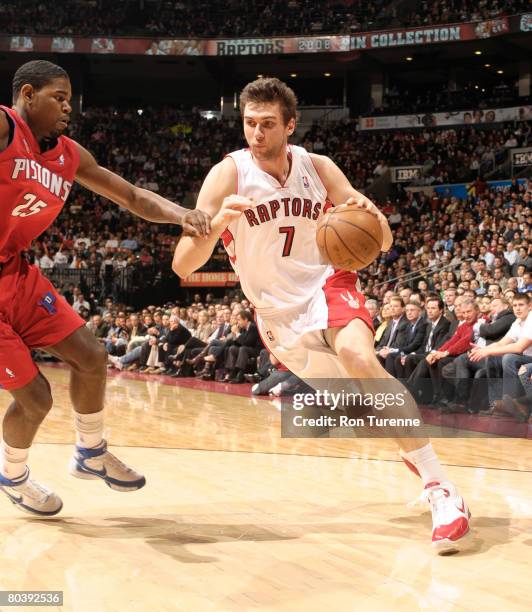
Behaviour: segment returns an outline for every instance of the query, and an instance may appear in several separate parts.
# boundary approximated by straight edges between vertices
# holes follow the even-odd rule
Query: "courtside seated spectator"
[[[532,363],[532,325],[531,298],[526,294],[518,294],[513,301],[513,309],[516,319],[505,336],[501,339],[488,346],[471,348],[471,361],[479,361],[487,357],[487,365],[489,384],[490,412],[497,409],[495,402],[507,395],[511,397],[517,397],[523,394],[523,389],[519,379],[518,373],[520,366]],[[498,383],[502,373],[502,385]]]
[[[237,324],[239,329],[239,333],[234,339],[231,345],[227,348],[224,367],[226,371],[224,381],[231,383],[240,383],[244,382],[244,374],[248,366],[250,358],[257,357],[260,351],[263,347],[256,325],[253,320],[253,316],[251,312],[247,310],[241,310],[237,317]]]
[[[473,381],[487,378],[487,357],[480,360],[472,360],[468,351],[458,356],[452,367],[445,366],[442,371],[443,376],[448,379],[450,383],[455,385],[455,401],[444,407],[444,411],[456,413],[468,411],[474,413],[479,412],[487,402],[487,398],[483,395],[484,390],[480,384],[473,390]],[[515,320],[515,316],[508,303],[504,298],[495,298],[491,301],[486,297],[482,297],[482,302],[487,299],[490,311],[490,321],[483,323],[480,319],[478,323],[477,338],[475,343],[475,332],[474,330],[473,342],[477,348],[488,345],[499,340],[506,335]]]
[[[409,380],[409,385],[415,389],[418,379],[431,378],[433,391],[432,404],[438,404],[447,399],[443,388],[442,369],[445,365],[454,361],[457,356],[469,350],[473,339],[473,329],[479,317],[479,309],[477,303],[470,299],[464,299],[460,306],[463,319],[462,324],[457,327],[453,335],[436,350],[432,350],[418,365]],[[414,390],[414,395],[418,394]]]

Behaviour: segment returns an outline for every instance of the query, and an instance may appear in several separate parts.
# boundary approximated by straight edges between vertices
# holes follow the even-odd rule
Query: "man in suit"
[[[405,328],[408,327],[408,322],[404,314],[404,304],[403,299],[399,296],[392,296],[389,301],[392,317],[381,339],[376,347],[377,356],[382,365],[385,366],[385,361],[392,348],[397,348],[397,341],[404,332]]]
[[[456,308],[457,290],[454,288],[449,288],[444,291],[444,300],[445,306],[444,315],[451,323],[457,321]]]
[[[422,345],[427,324],[421,315],[423,310],[418,302],[413,301],[408,303],[405,307],[405,316],[408,323],[397,333],[396,348],[388,348],[382,349],[381,354],[387,353],[385,358],[384,367],[392,376],[397,377],[396,363],[400,364],[401,357],[405,355],[417,351]]]
[[[253,316],[249,310],[241,310],[237,317],[237,324],[240,332],[228,348],[226,354],[225,365],[226,373],[225,382],[234,383],[240,383],[244,382],[244,372],[247,367],[250,358],[258,356],[259,352],[263,347],[257,328],[253,320]]]
[[[227,339],[231,333],[231,310],[225,307],[217,316],[217,320],[218,326],[208,340],[207,346],[202,349],[193,349],[189,364],[200,369],[202,362],[204,367],[197,374],[207,380],[213,380],[214,378],[216,364],[221,361],[226,349]]]
[[[425,306],[426,316],[426,325],[423,339],[419,347],[413,351],[404,351],[405,355],[396,357],[395,365],[396,377],[403,379],[408,379],[412,374],[418,365],[432,350],[436,350],[442,345],[445,340],[450,327],[450,322],[444,315],[444,304],[440,297],[432,296],[427,298]]]
[[[372,319],[372,322],[374,329],[377,329],[381,322],[381,319],[379,315],[379,309],[378,305],[377,300],[373,299],[367,299],[365,302],[365,306],[369,313]]]
[[[223,341],[228,334],[229,334],[231,330],[230,317],[231,313],[229,309],[223,310],[225,311],[219,310],[216,316],[216,328],[208,339],[208,345],[215,340]]]
[[[459,315],[463,318],[463,322],[458,325],[452,337],[447,340],[436,350],[433,349],[419,364],[409,380],[409,384],[415,389],[416,379],[431,377],[433,390],[432,403],[440,402],[443,396],[442,375],[442,367],[451,362],[459,355],[469,350],[471,341],[473,334],[473,328],[478,319],[479,313],[478,304],[472,299],[465,299],[460,303],[458,316]]]

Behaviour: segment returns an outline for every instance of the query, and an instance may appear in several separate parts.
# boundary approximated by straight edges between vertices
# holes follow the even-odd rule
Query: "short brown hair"
[[[514,296],[513,301],[514,305],[516,301],[524,301],[528,305],[531,301],[530,296],[526,293],[518,293]]]
[[[392,296],[391,296],[389,301],[392,302],[392,301],[399,302],[402,308],[403,307],[405,306],[405,303],[402,297],[398,295],[394,295]]]
[[[240,95],[240,108],[241,114],[243,117],[245,107],[249,102],[260,103],[279,103],[285,124],[291,119],[296,119],[297,111],[297,98],[293,90],[283,82],[276,78],[260,78],[245,85]]]

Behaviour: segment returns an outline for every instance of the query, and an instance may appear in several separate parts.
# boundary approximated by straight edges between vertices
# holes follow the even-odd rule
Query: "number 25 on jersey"
[[[37,195],[30,193],[26,193],[23,198],[26,202],[15,207],[12,212],[12,216],[27,217],[39,213],[43,208],[47,207],[47,203],[41,200],[37,200]]]

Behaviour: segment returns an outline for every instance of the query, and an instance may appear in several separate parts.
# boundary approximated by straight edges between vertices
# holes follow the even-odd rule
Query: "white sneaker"
[[[123,369],[123,365],[119,357],[111,355],[108,355],[108,360],[114,367],[120,371]]]
[[[56,515],[62,508],[63,504],[61,499],[53,492],[33,480],[29,479],[29,470],[27,467],[25,474],[19,478],[10,480],[0,474],[0,488],[15,506],[22,511],[38,516],[44,517]]]
[[[100,446],[92,449],[88,449],[76,446],[75,451],[70,463],[69,468],[70,473],[78,478],[85,479],[103,479],[109,487],[115,490],[125,492],[137,490],[143,487],[146,483],[145,477],[126,465],[107,450],[107,444],[105,439]]]
[[[433,524],[432,535],[432,546],[440,554],[446,554],[458,552],[462,549],[465,537],[469,534],[469,520],[471,515],[463,498],[459,495],[455,486],[449,482],[433,482],[426,485],[425,489],[419,499],[408,505],[412,506],[421,501],[427,501],[431,507]]]

